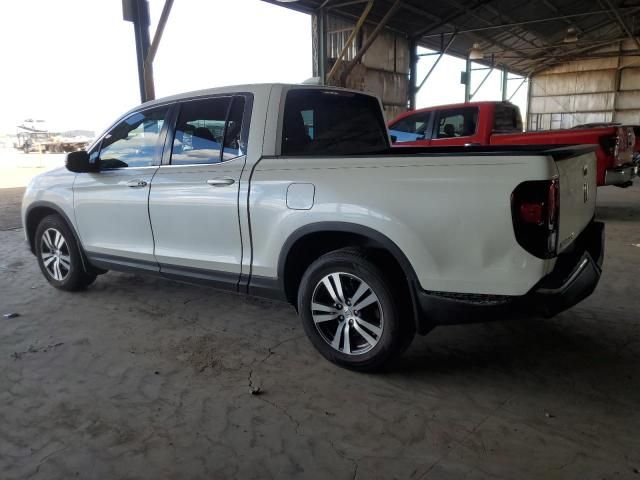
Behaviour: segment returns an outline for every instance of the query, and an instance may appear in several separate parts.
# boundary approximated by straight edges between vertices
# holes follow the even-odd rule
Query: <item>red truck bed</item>
[[[521,116],[518,107],[508,102],[475,102],[426,108],[405,113],[389,123],[390,134],[394,140],[394,147],[420,146],[429,147],[472,145],[570,145],[589,144],[597,146],[597,181],[599,186],[604,185],[629,186],[632,178],[638,174],[638,161],[639,155],[636,148],[636,141],[633,127],[611,125],[607,126],[528,132],[523,132]]]

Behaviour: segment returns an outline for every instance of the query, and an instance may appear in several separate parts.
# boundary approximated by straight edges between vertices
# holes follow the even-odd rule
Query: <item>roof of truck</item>
[[[243,93],[256,93],[261,92],[268,95],[273,87],[294,88],[322,89],[327,90],[338,90],[372,96],[376,96],[370,93],[338,87],[312,84],[272,83],[256,83],[254,84],[246,84],[234,85],[191,91],[163,97],[145,102],[132,108],[119,117],[103,132],[96,136],[96,142],[107,131],[123,119],[134,113],[157,105],[161,105],[171,103],[182,100],[205,97],[222,94]]]
[[[245,92],[254,93],[259,91],[268,92],[275,86],[289,88],[301,88],[338,90],[373,96],[373,94],[365,92],[345,88],[321,85],[309,84],[277,83],[258,83],[254,84],[245,84],[220,87],[199,90],[181,93],[170,96],[160,98],[146,102],[130,110],[135,111],[141,108],[146,108],[158,104],[162,104],[187,99],[227,93],[236,93]]]

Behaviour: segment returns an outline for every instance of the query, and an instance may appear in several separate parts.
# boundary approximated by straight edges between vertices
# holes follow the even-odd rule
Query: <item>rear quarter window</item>
[[[281,155],[341,155],[366,154],[384,151],[388,148],[387,131],[378,101],[369,95],[331,90],[311,89],[294,89],[287,93],[283,117]]]
[[[496,105],[494,123],[494,133],[508,133],[521,132],[523,131],[523,127],[519,108],[514,105],[507,105],[500,104]]]

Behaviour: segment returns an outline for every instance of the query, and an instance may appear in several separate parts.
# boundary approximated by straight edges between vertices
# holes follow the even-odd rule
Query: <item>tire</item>
[[[42,219],[36,230],[34,242],[36,254],[41,271],[49,283],[56,288],[67,291],[76,291],[83,290],[96,280],[96,272],[86,272],[83,266],[80,247],[68,225],[60,215],[52,214]]]
[[[398,296],[394,294],[393,283],[377,266],[367,259],[362,249],[348,248],[325,254],[310,265],[302,277],[298,295],[298,311],[306,333],[314,347],[328,360],[340,366],[359,371],[373,371],[379,369],[407,348],[416,332],[409,317],[403,317],[397,302]]]

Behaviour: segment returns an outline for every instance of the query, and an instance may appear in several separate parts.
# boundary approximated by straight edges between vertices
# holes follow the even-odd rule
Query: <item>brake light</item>
[[[530,253],[540,258],[549,258],[555,256],[557,250],[559,207],[559,188],[558,179],[546,181],[531,181],[520,184],[512,194],[512,216],[515,236],[519,244]]]
[[[520,206],[520,216],[522,221],[526,223],[541,225],[543,222],[543,205],[539,203],[525,203]]]
[[[607,135],[599,137],[599,143],[602,149],[607,155],[612,165],[621,165],[632,161],[635,149],[636,140],[634,131],[632,127],[617,127],[615,131],[615,135]]]

